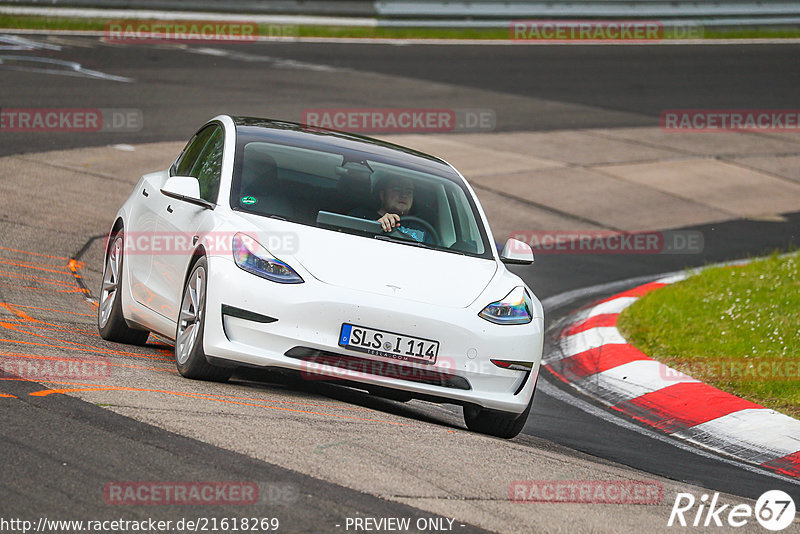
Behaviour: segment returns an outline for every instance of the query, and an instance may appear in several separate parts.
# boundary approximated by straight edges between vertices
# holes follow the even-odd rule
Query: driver
[[[412,221],[401,224],[400,219],[409,214],[414,202],[414,184],[412,180],[406,177],[396,176],[386,176],[376,186],[379,203],[377,210],[361,207],[356,208],[349,213],[350,216],[366,219],[377,220],[385,232],[390,232],[395,229],[420,242],[430,242],[430,238],[426,237],[427,232],[423,227],[415,225]]]

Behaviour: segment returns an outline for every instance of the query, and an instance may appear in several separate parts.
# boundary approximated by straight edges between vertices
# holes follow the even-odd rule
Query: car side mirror
[[[501,262],[508,264],[513,264],[528,265],[534,262],[534,255],[532,249],[528,244],[510,237],[505,244],[500,256]]]
[[[200,189],[198,179],[190,176],[173,176],[168,178],[161,189],[161,193],[169,197],[194,204],[207,209],[214,209],[215,205],[205,200],[200,197]]]

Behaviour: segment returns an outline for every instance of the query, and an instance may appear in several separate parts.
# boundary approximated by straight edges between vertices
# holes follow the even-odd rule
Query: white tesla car
[[[264,119],[219,116],[208,122],[193,137],[169,169],[143,176],[117,215],[108,238],[98,320],[103,339],[142,344],[151,331],[175,340],[176,367],[185,378],[226,381],[238,366],[293,369],[310,379],[340,379],[351,385],[400,400],[415,398],[463,405],[466,424],[472,430],[507,438],[519,434],[530,411],[541,359],[543,336],[543,308],[529,288],[504,263],[528,264],[534,260],[529,246],[510,239],[499,255],[479,201],[459,171],[436,157],[371,138]]]

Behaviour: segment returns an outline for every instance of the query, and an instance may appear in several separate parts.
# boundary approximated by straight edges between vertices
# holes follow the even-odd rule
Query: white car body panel
[[[370,292],[388,296],[396,296],[424,303],[438,303],[444,307],[464,308],[474,301],[489,282],[497,268],[496,263],[492,261],[407,246],[399,246],[393,242],[369,240],[349,234],[332,232],[293,224],[297,233],[299,248],[291,260],[277,256],[293,265],[302,265],[305,270],[321,282],[343,288]]]
[[[115,226],[121,224],[131,236],[147,232],[184,233],[199,237],[197,247],[175,254],[136,254],[125,252],[122,280],[122,309],[126,323],[174,339],[183,286],[196,252],[209,258],[204,351],[214,363],[295,369],[316,380],[322,374],[372,386],[387,387],[457,403],[470,403],[491,409],[521,414],[531,401],[541,360],[543,337],[543,310],[539,301],[521,279],[506,269],[493,247],[491,259],[427,249],[318,228],[233,210],[228,202],[235,155],[236,131],[232,118],[225,116],[214,118],[226,128],[219,201],[213,210],[162,195],[160,188],[170,175],[165,171],[144,175],[116,216]],[[202,249],[206,235],[230,239],[239,231],[265,244],[271,235],[295,235],[297,248],[269,251],[303,277],[303,284],[281,284],[247,273],[235,263],[231,251]],[[440,341],[440,352],[434,365],[416,364],[352,351],[337,344],[343,323]],[[362,372],[364,367],[345,369],[313,363],[285,354],[296,347],[398,366],[413,374],[441,373],[466,379],[469,390]],[[531,299],[533,320],[525,324],[495,324],[478,316],[485,306],[501,299],[518,286],[524,286]],[[222,314],[223,305],[277,319],[269,324]],[[531,373],[502,368],[490,362],[491,358],[530,362]],[[494,243],[486,217],[471,187],[464,181],[478,211],[490,243]]]

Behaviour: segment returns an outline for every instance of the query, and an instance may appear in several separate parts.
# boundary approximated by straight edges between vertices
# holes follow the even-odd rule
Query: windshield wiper
[[[441,246],[434,246],[429,244],[408,239],[384,234],[379,234],[374,236],[377,239],[395,242],[399,242],[404,244],[440,251],[466,256],[471,256],[465,252]]]
[[[421,242],[405,238],[399,237],[394,237],[390,235],[383,234],[379,234],[374,237],[381,240],[396,242],[404,244],[428,249],[437,250],[437,247]]]

